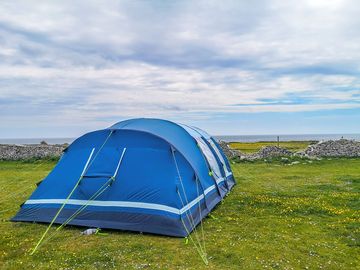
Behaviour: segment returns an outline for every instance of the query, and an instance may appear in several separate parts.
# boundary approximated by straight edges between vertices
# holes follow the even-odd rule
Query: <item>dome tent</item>
[[[23,205],[12,221],[24,221],[66,224],[93,227],[138,231],[180,237],[186,237],[194,228],[215,206],[228,193],[235,183],[229,163],[214,139],[205,132],[197,128],[158,119],[132,119],[117,123],[109,128],[88,133],[75,140],[66,150],[58,163]]]

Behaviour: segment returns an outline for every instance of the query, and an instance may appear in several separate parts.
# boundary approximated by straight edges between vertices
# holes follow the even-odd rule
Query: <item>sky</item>
[[[358,1],[320,0],[285,1],[281,0],[235,1],[144,1],[137,0],[119,1],[12,1],[1,0],[0,8],[0,138],[76,137],[88,131],[105,128],[124,119],[140,117],[163,118],[200,127],[215,135],[350,133],[360,133],[360,5]]]

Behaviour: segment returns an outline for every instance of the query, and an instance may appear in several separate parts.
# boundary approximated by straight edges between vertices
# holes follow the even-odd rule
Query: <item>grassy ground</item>
[[[108,235],[79,236],[83,229],[74,227],[64,229],[61,234],[42,246],[37,254],[30,256],[29,252],[46,228],[46,225],[25,223],[12,223],[7,220],[17,212],[17,206],[28,197],[37,181],[46,176],[54,165],[55,161],[41,161],[29,163],[15,162],[0,162],[0,211],[9,210],[0,213],[0,269],[167,269],[359,269],[360,239],[360,231],[359,224],[360,159],[335,159],[300,163],[290,166],[275,161],[271,163],[260,162],[232,164],[238,184],[227,198],[213,212],[214,218],[207,218],[204,223],[207,248],[210,263],[206,268],[191,244],[186,245],[182,239],[116,231],[108,231]]]
[[[278,146],[277,142],[273,141],[274,142],[234,142],[230,143],[231,148],[242,151],[242,152],[247,153],[251,153],[256,152],[261,148],[265,146]],[[279,146],[287,149],[294,152],[298,151],[303,150],[310,144],[314,143],[314,141],[289,141],[285,142],[279,142]]]

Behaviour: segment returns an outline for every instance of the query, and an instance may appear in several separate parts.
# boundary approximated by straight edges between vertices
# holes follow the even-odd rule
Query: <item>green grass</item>
[[[277,146],[278,144],[278,143],[274,141],[272,142],[231,142],[230,144],[231,148],[242,151],[242,152],[247,153],[251,153],[256,152],[265,146]],[[279,146],[287,149],[294,152],[306,149],[308,145],[312,144],[315,142],[313,141],[291,141],[281,142],[280,140],[279,145]]]
[[[17,212],[17,206],[27,198],[35,187],[35,183],[45,177],[54,165],[55,161],[17,162],[0,162],[0,178],[1,192],[0,211],[9,210],[0,214],[0,269],[359,269],[360,239],[360,204],[359,200],[360,184],[360,159],[334,159],[309,162],[303,161],[299,164],[290,166],[277,161],[233,164],[233,168],[238,184],[231,193],[212,213],[215,218],[205,218],[204,225],[209,262],[206,268],[191,243],[185,245],[183,239],[152,235],[117,231],[107,231],[108,235],[101,236],[97,235],[83,236],[79,235],[83,228],[71,227],[63,229],[61,234],[42,246],[34,256],[28,254],[47,227],[43,224],[13,223],[7,220]]]

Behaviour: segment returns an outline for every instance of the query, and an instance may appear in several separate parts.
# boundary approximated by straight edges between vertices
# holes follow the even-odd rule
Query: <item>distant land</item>
[[[214,136],[216,139],[221,140],[228,142],[248,142],[271,141],[276,141],[278,136],[279,136],[280,141],[310,141],[335,140],[343,138],[346,139],[352,139],[360,141],[360,134],[292,134],[288,135],[284,134],[283,135],[223,135]],[[0,137],[0,144],[37,144],[41,142],[41,141],[45,141],[49,144],[58,144],[69,143],[69,144],[75,140],[75,138],[5,138],[1,139]]]
[[[351,139],[355,140],[360,141],[360,134],[287,134],[289,135],[283,134],[284,135],[236,135],[213,136],[216,138],[228,142],[248,142],[271,141],[277,141],[277,136],[279,136],[279,141],[316,141],[333,140],[337,140],[342,138],[347,139]]]

